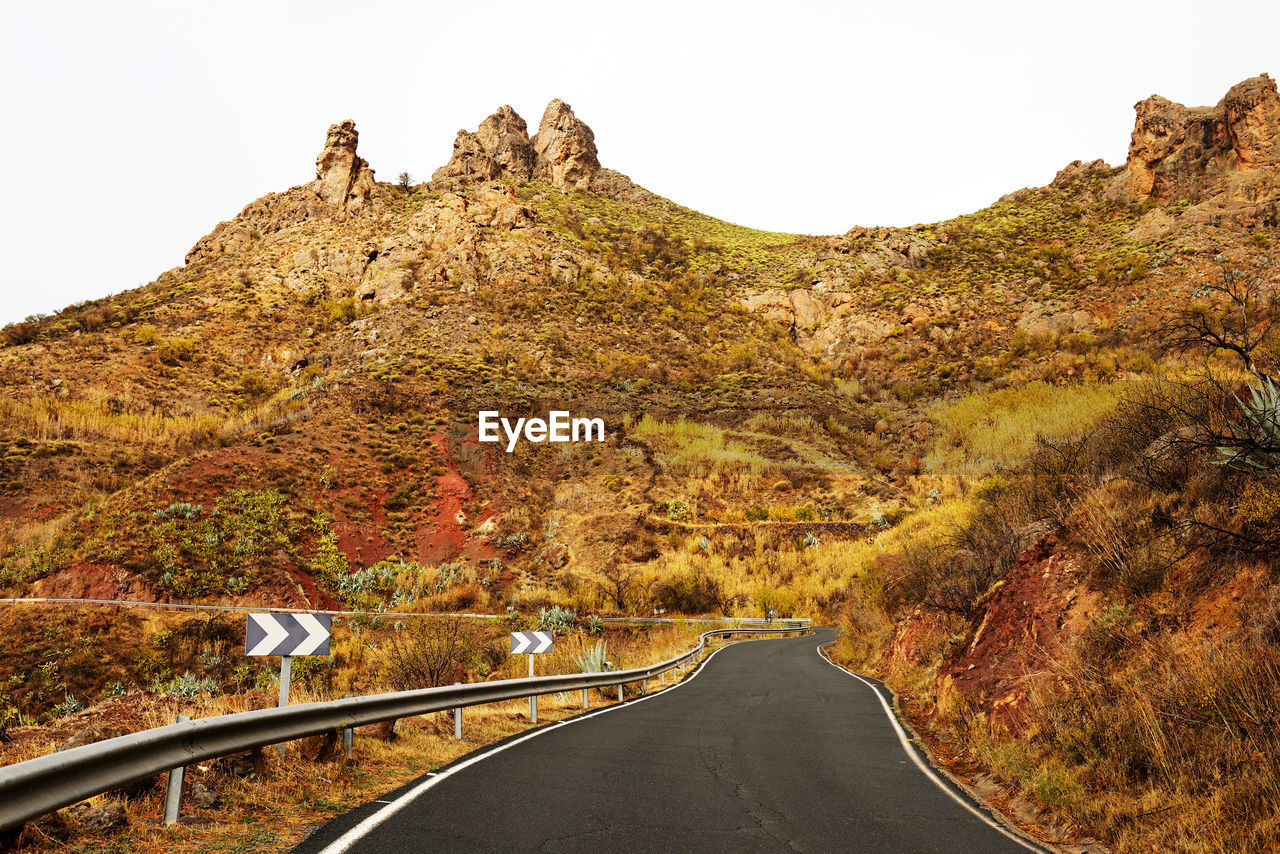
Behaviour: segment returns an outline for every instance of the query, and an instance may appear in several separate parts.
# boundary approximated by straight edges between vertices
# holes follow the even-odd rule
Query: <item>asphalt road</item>
[[[294,850],[305,854],[338,852],[653,852],[954,852],[958,854],[1000,854],[1036,850],[996,829],[918,768],[885,712],[877,689],[837,669],[820,657],[815,647],[832,639],[833,631],[819,629],[816,637],[740,642],[717,653],[678,688],[547,728],[537,737],[517,736],[476,762],[490,747],[410,784],[329,823]]]

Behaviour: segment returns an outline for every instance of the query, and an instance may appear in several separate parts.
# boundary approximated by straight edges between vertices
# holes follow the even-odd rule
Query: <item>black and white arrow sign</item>
[[[329,655],[332,616],[325,614],[250,613],[247,617],[246,634],[246,656],[286,656]]]
[[[529,654],[546,653],[551,651],[553,636],[551,632],[539,631],[531,632],[513,632],[510,636],[512,654]]]

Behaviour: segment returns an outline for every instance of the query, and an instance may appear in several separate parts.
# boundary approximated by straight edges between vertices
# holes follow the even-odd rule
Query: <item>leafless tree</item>
[[[1258,275],[1248,275],[1235,270],[1224,270],[1220,281],[1203,285],[1198,292],[1199,297],[1165,324],[1166,348],[1173,351],[1198,352],[1206,355],[1231,354],[1239,359],[1244,368],[1262,380],[1274,381],[1276,366],[1276,328],[1280,318],[1280,293],[1275,282]]]
[[[461,618],[448,616],[426,616],[413,620],[402,630],[392,636],[387,649],[386,675],[389,682],[396,690],[409,690],[450,684],[463,680],[476,654],[478,646],[477,638]]]
[[[619,611],[627,611],[649,592],[649,588],[639,567],[634,564],[619,562],[611,557],[605,564],[600,573],[601,577],[596,583],[602,593],[610,599]]]

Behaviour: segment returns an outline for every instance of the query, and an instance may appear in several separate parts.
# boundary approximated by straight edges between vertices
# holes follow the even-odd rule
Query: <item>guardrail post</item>
[[[529,698],[530,715],[531,723],[537,724],[538,705],[537,700],[537,694],[531,694]],[[529,677],[534,678],[534,654],[528,654],[529,664]]]
[[[588,709],[588,689],[583,688],[582,691],[582,709]]]
[[[179,766],[169,770],[164,809],[163,824],[172,825],[178,822],[180,813],[180,803],[182,794],[185,766]],[[179,714],[175,720],[179,723],[189,721],[191,716]]]
[[[291,676],[291,656],[286,655],[281,658],[278,707],[287,707],[289,703]],[[276,745],[278,754],[283,760],[286,750],[286,744],[282,742]]]
[[[454,738],[461,741],[462,735],[462,721],[463,707],[459,706],[454,708]],[[461,685],[461,682],[455,682],[454,685]]]
[[[646,678],[642,680],[642,694],[647,696],[647,685],[648,679]]]
[[[618,702],[623,702],[623,684],[619,682],[618,689]]]
[[[347,726],[342,728],[341,735],[342,747],[345,757],[351,758],[353,751],[353,741],[354,727]],[[353,695],[347,694],[343,699],[349,699]]]

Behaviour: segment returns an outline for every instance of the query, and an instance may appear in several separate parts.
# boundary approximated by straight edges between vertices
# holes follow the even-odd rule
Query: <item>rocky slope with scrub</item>
[[[429,182],[378,183],[350,119],[328,128],[311,183],[262,196],[193,244],[184,264],[140,288],[0,329],[0,583],[8,595],[409,611],[486,611],[533,623],[550,612],[758,615],[771,610],[843,623],[840,658],[888,677],[937,746],[1040,814],[1042,833],[1075,840],[1091,833],[1123,850],[1241,850],[1274,842],[1280,793],[1273,722],[1277,681],[1240,679],[1275,652],[1276,407],[1276,234],[1280,221],[1280,102],[1267,75],[1240,82],[1213,108],[1188,108],[1156,96],[1139,103],[1127,163],[1072,162],[1046,186],[1013,191],[982,210],[944,222],[813,236],[763,232],[714,219],[651,193],[602,165],[593,131],[563,101],[551,101],[535,132],[507,105],[459,136]],[[27,643],[0,666],[14,686],[0,725],[43,721],[120,691],[156,690],[187,673],[230,691],[255,685],[255,673],[202,662],[201,637],[169,655],[172,628],[140,622],[132,655],[115,631],[67,626],[86,646],[42,634],[12,611],[5,618]],[[477,411],[527,417],[562,409],[605,421],[604,443],[499,445],[479,441]],[[1176,820],[1154,804],[1177,802]]]

